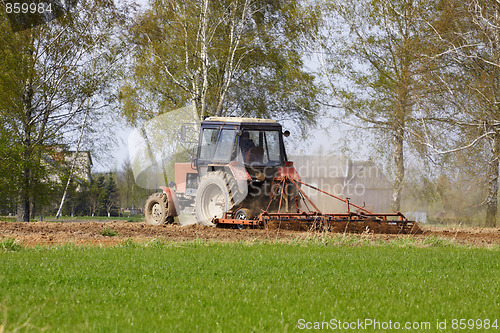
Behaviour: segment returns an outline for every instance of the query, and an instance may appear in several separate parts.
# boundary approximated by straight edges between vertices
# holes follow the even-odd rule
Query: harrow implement
[[[275,183],[285,184],[290,182],[298,191],[298,195],[308,211],[303,211],[296,207],[296,213],[281,212],[282,203],[287,196],[285,192],[288,186],[279,186],[282,190],[271,197],[268,207],[279,196],[278,212],[263,211],[259,214],[253,217],[243,213],[238,209],[226,212],[222,218],[216,218],[212,221],[217,227],[262,228],[289,230],[358,233],[369,232],[383,234],[411,234],[422,233],[416,221],[409,221],[401,212],[389,213],[374,213],[358,205],[351,203],[348,198],[343,199],[299,180],[284,176],[275,179]],[[348,210],[344,213],[322,213],[314,203],[301,188],[299,184],[313,189],[345,203]],[[308,208],[310,204],[313,209]]]

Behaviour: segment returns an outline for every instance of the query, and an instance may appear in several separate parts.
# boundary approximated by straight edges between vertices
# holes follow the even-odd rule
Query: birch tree
[[[378,150],[390,156],[387,168],[393,173],[392,209],[398,212],[401,208],[401,201],[405,175],[405,159],[413,141],[410,130],[418,126],[418,118],[426,96],[429,92],[427,87],[422,83],[422,78],[428,69],[424,55],[428,47],[427,38],[430,29],[423,18],[433,12],[433,1],[400,0],[395,1],[363,0],[331,1],[327,8],[331,16],[329,33],[322,42],[324,51],[320,55],[320,62],[331,92],[329,105],[335,106],[340,119],[348,119],[358,127],[371,131]]]
[[[116,27],[118,23],[123,22],[124,16],[110,1],[81,1],[72,12],[48,23],[14,33],[9,26],[3,11],[0,15],[0,63],[2,70],[0,77],[0,116],[3,128],[14,134],[8,138],[11,149],[19,151],[17,163],[9,166],[13,176],[8,182],[10,187],[17,190],[17,221],[28,221],[37,189],[45,183],[47,178],[41,160],[47,152],[47,146],[63,143],[72,137],[72,131],[77,131],[86,111],[90,109],[89,120],[95,119],[111,101],[110,89],[116,70],[117,57],[123,47],[122,42],[116,36]]]
[[[219,0],[215,1],[202,0],[187,1],[153,0],[150,7],[138,20],[131,32],[131,37],[135,45],[131,78],[122,89],[122,98],[124,113],[129,120],[149,119],[156,115],[194,102],[200,116],[243,115],[247,116],[281,114],[285,113],[300,120],[311,121],[317,106],[315,99],[318,92],[313,75],[305,70],[300,44],[302,35],[318,28],[318,12],[305,10],[305,4],[293,0],[279,1],[246,0],[230,1]]]

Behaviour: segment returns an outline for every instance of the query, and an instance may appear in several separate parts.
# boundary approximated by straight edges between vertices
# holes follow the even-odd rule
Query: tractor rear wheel
[[[201,179],[196,195],[195,202],[195,211],[197,220],[201,224],[209,226],[213,226],[212,220],[215,218],[219,218],[223,217],[224,213],[231,209],[234,205],[233,194],[230,189],[232,188],[231,184],[232,176],[222,171],[217,171],[215,172],[210,172]]]
[[[171,216],[169,216],[168,202],[168,198],[166,193],[162,192],[158,192],[151,195],[147,200],[145,206],[145,218],[146,224],[155,225],[159,225],[167,223],[173,223],[175,219]]]

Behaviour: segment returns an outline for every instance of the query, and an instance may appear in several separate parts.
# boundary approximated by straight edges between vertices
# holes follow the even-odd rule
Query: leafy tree
[[[0,77],[0,120],[2,132],[11,134],[8,138],[2,136],[2,147],[9,147],[7,156],[17,155],[16,164],[10,164],[2,159],[1,168],[7,167],[13,178],[8,183],[10,188],[15,189],[17,208],[17,220],[28,222],[33,201],[43,197],[46,171],[41,161],[47,146],[71,140],[75,136],[71,133],[77,130],[86,112],[90,112],[91,117],[95,122],[111,100],[111,85],[116,72],[115,66],[123,44],[116,36],[117,23],[123,23],[125,15],[121,12],[110,1],[90,1],[82,0],[71,13],[45,24],[15,33],[11,31],[4,10],[0,14],[0,66],[2,70]]]
[[[374,148],[390,158],[388,169],[393,175],[392,210],[400,211],[407,159],[410,149],[417,153],[422,153],[423,146],[413,137],[413,133],[418,131],[421,121],[421,110],[427,106],[425,102],[431,92],[421,79],[431,70],[426,55],[430,47],[429,38],[431,30],[427,23],[434,12],[435,2],[431,1],[422,2],[410,0],[384,1],[376,0],[329,1],[327,8],[330,15],[330,28],[327,35],[321,41],[326,52],[321,53],[321,63],[331,90],[331,96],[335,104],[328,102],[340,110],[338,117],[353,122],[354,126],[372,131]]]
[[[131,78],[122,88],[122,98],[124,114],[132,122],[143,119],[149,119],[157,115],[194,102],[199,115],[284,116],[311,123],[317,108],[316,99],[318,92],[314,76],[306,71],[300,45],[304,36],[319,28],[320,16],[315,9],[297,0],[275,1],[264,0],[210,1],[206,0],[186,1],[151,0],[149,9],[139,18],[131,31],[131,39],[135,45]]]
[[[436,46],[436,52],[431,56],[440,66],[441,70],[435,72],[435,80],[444,85],[447,93],[442,96],[443,104],[449,111],[449,117],[441,122],[442,128],[448,135],[447,140],[433,140],[430,145],[439,154],[453,153],[457,167],[469,172],[471,183],[485,184],[484,199],[480,203],[486,206],[486,226],[496,226],[498,203],[498,182],[500,155],[500,4],[494,0],[442,1],[436,20],[431,25],[434,31],[433,42]],[[447,143],[448,147],[439,147],[439,141]],[[433,137],[432,133],[427,133],[428,138]]]
[[[111,172],[107,173],[101,173],[93,174],[91,183],[89,187],[84,189],[79,199],[86,203],[85,214],[89,214],[91,216],[109,216],[118,214],[119,202],[119,197],[118,188],[115,180],[116,174]]]
[[[102,208],[102,190],[104,182],[104,178],[101,174],[97,179],[96,176],[92,174],[92,180],[90,186],[88,190],[87,199],[87,206],[90,216],[100,215]]]
[[[114,174],[110,172],[107,177],[105,181],[104,188],[105,197],[104,204],[106,211],[107,216],[110,217],[112,212],[115,215],[117,215],[117,210],[119,201],[119,197]]]
[[[140,187],[135,183],[133,171],[129,161],[126,161],[123,165],[121,171],[116,172],[116,181],[119,198],[120,206],[122,208],[128,209],[133,208],[142,208],[145,201],[151,193],[151,191],[144,189]]]

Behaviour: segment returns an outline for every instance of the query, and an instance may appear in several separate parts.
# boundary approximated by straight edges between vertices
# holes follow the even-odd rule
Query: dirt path
[[[173,225],[151,226],[144,223],[112,222],[90,222],[31,222],[27,223],[5,222],[0,222],[0,241],[7,238],[16,239],[24,246],[65,244],[67,243],[97,245],[114,245],[129,239],[139,242],[156,239],[164,239],[168,241],[205,240],[213,240],[226,242],[239,241],[270,240],[270,241],[314,237],[319,233],[294,231],[272,230],[242,230],[222,229],[197,225],[183,226]],[[481,246],[500,245],[500,228],[435,228],[424,227],[424,233],[420,235],[396,235],[362,234],[353,237],[368,237],[374,240],[390,240],[398,238],[415,238],[422,241],[429,237],[440,237],[460,243],[467,243]],[[105,228],[118,234],[112,237],[103,235]]]

